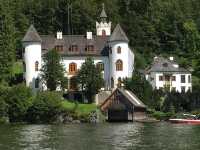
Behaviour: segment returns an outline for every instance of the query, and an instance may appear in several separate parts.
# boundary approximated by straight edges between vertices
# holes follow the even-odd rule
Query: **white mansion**
[[[129,47],[129,40],[119,24],[115,28],[113,32],[111,32],[111,22],[108,22],[106,13],[103,7],[100,17],[100,21],[96,23],[96,36],[92,32],[88,32],[84,35],[63,35],[62,32],[57,32],[57,35],[39,35],[33,25],[31,25],[27,32],[22,41],[24,48],[24,64],[25,68],[24,75],[26,81],[26,85],[36,90],[44,88],[40,81],[40,70],[43,62],[42,59],[43,55],[50,50],[55,48],[62,56],[62,63],[65,68],[65,75],[69,80],[69,90],[74,88],[73,78],[76,74],[78,70],[84,62],[87,57],[93,57],[95,64],[101,66],[103,75],[105,82],[105,89],[109,89],[116,88],[123,78],[131,77],[134,69],[134,55],[132,51]]]
[[[159,89],[168,88],[169,91],[173,91],[173,90],[181,93],[182,92],[187,92],[188,90],[192,91],[192,77],[191,72],[181,67],[175,62],[173,57],[171,57],[168,59],[161,57],[156,57],[155,56],[153,64],[145,70],[146,79],[148,80],[154,89]]]

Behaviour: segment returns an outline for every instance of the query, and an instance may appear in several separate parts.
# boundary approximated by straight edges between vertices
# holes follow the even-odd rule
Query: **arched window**
[[[25,73],[26,71],[26,65],[24,61],[23,62],[23,69]]]
[[[117,48],[117,53],[120,54],[121,52],[121,47],[119,45]]]
[[[102,30],[102,36],[106,36],[106,31],[104,30]]]
[[[119,77],[118,80],[118,86],[120,89],[122,82],[121,77]]]
[[[104,63],[100,62],[98,63],[97,63],[96,67],[97,65],[97,67],[100,71],[104,71]]]
[[[36,78],[35,81],[35,88],[39,88],[39,78]]]
[[[114,88],[114,80],[112,76],[111,81],[111,88]]]
[[[39,71],[39,62],[37,60],[35,63],[35,71]]]
[[[77,71],[77,64],[75,63],[70,63],[69,66],[69,73],[72,74],[76,73]]]
[[[123,69],[123,64],[122,60],[117,60],[116,63],[116,71],[122,71]]]

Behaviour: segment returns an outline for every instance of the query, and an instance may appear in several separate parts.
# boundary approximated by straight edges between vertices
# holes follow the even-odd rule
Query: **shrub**
[[[0,87],[0,118],[7,116],[8,116],[8,106],[6,102],[5,101],[8,94],[8,88],[1,86]]]
[[[151,115],[158,120],[167,120],[174,115],[174,114],[170,112],[166,113],[158,111],[156,111]]]
[[[8,90],[8,92],[6,96],[6,102],[8,105],[8,112],[9,118],[11,122],[17,122],[24,121],[28,108],[32,105],[32,97],[33,97],[31,89],[27,87],[23,84],[18,85],[12,87],[12,88]]]
[[[35,98],[32,107],[29,108],[27,116],[27,120],[32,123],[50,123],[54,121],[59,113],[61,113],[62,109],[62,99],[61,95],[55,92],[52,92],[46,91],[44,92],[40,92]]]
[[[5,101],[1,96],[0,99],[0,118],[7,116],[8,111],[8,107]]]

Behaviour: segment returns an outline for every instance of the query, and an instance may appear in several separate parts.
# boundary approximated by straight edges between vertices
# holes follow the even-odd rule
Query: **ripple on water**
[[[177,125],[166,123],[144,123],[146,124],[138,123],[119,123],[111,124],[105,123],[107,124],[101,124],[93,125],[89,124],[73,125],[62,125],[58,126],[44,125],[34,125],[12,126],[0,126],[0,150],[199,150],[200,146],[200,126],[182,125]]]

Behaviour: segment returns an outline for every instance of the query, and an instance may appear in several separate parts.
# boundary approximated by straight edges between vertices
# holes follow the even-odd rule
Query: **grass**
[[[23,73],[23,65],[22,61],[18,61],[14,63],[13,70],[13,74],[18,74]]]
[[[97,108],[98,107],[94,104],[84,104],[76,103],[78,104],[71,102],[67,101],[63,101],[62,104],[63,109],[73,111],[79,114],[89,114],[91,112],[96,110]]]

